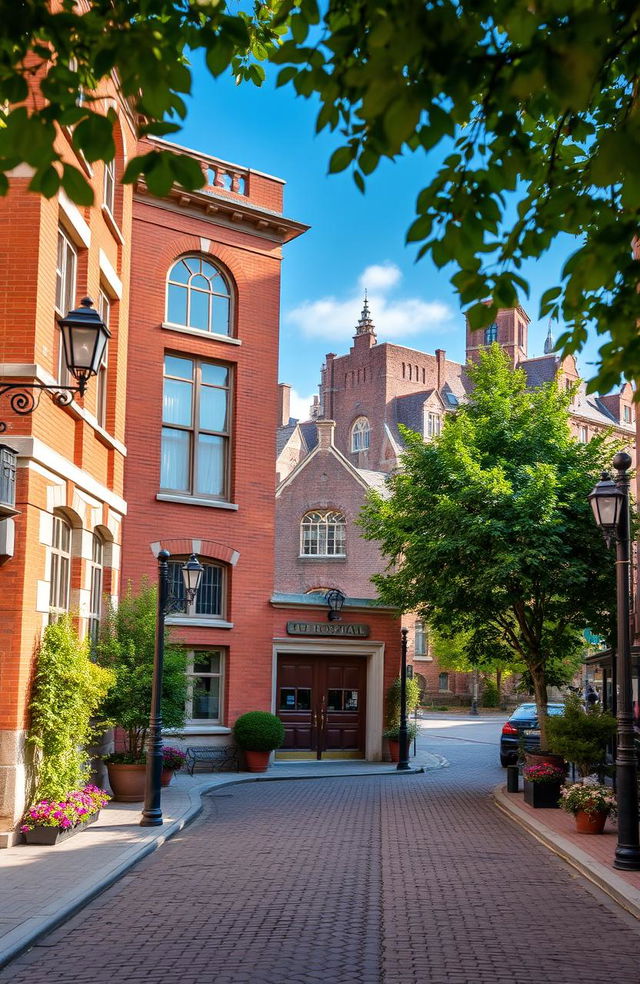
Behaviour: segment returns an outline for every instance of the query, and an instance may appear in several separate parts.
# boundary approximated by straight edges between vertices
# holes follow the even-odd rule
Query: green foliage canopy
[[[89,640],[79,640],[70,615],[64,615],[55,623],[46,627],[37,656],[36,669],[30,705],[31,722],[27,741],[36,748],[36,787],[34,793],[34,802],[42,799],[61,800],[71,791],[84,785],[89,777],[90,767],[86,748],[94,736],[91,720],[98,712],[115,678],[113,672],[91,662]]]
[[[529,290],[522,264],[542,257],[560,236],[572,237],[577,249],[542,299],[540,315],[561,318],[568,327],[559,342],[565,352],[581,350],[589,329],[606,335],[600,350],[601,368],[591,384],[605,392],[621,378],[640,378],[638,265],[630,250],[638,229],[640,186],[636,163],[640,137],[640,110],[637,79],[640,75],[640,10],[633,0],[447,0],[427,4],[420,0],[327,0],[266,0],[237,11],[223,0],[94,0],[84,10],[72,0],[64,0],[54,14],[45,0],[7,4],[0,26],[0,107],[0,174],[0,193],[7,190],[6,172],[23,161],[36,169],[30,187],[49,197],[62,185],[71,198],[85,205],[92,196],[80,171],[69,164],[62,166],[54,147],[55,123],[73,127],[73,143],[89,162],[113,157],[112,112],[105,115],[91,95],[114,72],[143,132],[161,137],[178,132],[193,81],[187,53],[201,49],[214,77],[230,69],[238,79],[262,85],[268,58],[280,65],[278,85],[291,84],[300,96],[318,98],[317,128],[338,131],[341,142],[330,159],[330,171],[350,169],[360,191],[381,160],[413,152],[430,154],[438,171],[417,197],[417,214],[406,237],[439,266],[453,265],[452,283],[474,327],[482,327]],[[173,182],[192,188],[203,184],[196,162],[159,149],[129,162],[125,182],[143,174],[152,193],[165,194]],[[45,102],[27,101],[29,78],[39,78]]]
[[[592,518],[587,498],[610,451],[605,437],[596,437],[588,444],[577,443],[570,434],[567,409],[571,395],[554,384],[532,391],[526,389],[524,372],[511,370],[505,354],[495,343],[469,371],[474,387],[471,402],[446,418],[442,435],[429,444],[408,430],[404,432],[407,448],[400,473],[389,478],[391,497],[387,499],[372,491],[362,513],[364,536],[378,541],[389,567],[373,579],[384,602],[405,611],[415,610],[442,635],[464,634],[463,654],[475,665],[495,660],[524,665],[531,675],[541,718],[546,714],[546,668],[572,657],[582,645],[581,631],[586,624],[608,637],[615,600],[614,566]]]
[[[96,649],[96,658],[99,664],[111,670],[115,676],[115,682],[102,709],[109,725],[117,725],[126,732],[127,750],[133,758],[142,759],[150,713],[154,658],[157,597],[156,587],[144,582],[139,592],[135,594],[130,583],[125,594],[120,600],[117,608],[109,605]],[[182,648],[174,645],[165,637],[163,684],[161,711],[164,728],[179,729],[184,725],[187,684],[186,673],[186,651]]]

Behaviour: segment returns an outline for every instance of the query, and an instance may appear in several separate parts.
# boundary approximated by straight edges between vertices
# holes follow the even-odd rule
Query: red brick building
[[[277,472],[281,490],[301,473],[301,463],[313,452],[314,422],[323,428],[323,417],[335,422],[335,451],[361,474],[376,475],[375,483],[399,467],[404,444],[400,424],[420,433],[427,441],[441,432],[443,418],[468,398],[471,385],[463,364],[448,359],[443,348],[432,354],[394,344],[379,343],[366,299],[350,351],[345,355],[327,354],[321,373],[319,393],[311,409],[311,422],[289,421],[285,389],[278,438]],[[624,441],[635,461],[635,407],[632,387],[626,383],[620,392],[604,397],[587,394],[573,357],[562,360],[554,353],[551,333],[547,337],[544,356],[528,358],[528,317],[522,308],[499,311],[496,322],[483,331],[466,330],[467,360],[475,360],[483,347],[498,341],[514,365],[524,369],[530,386],[537,387],[558,378],[575,390],[571,406],[571,423],[578,440],[588,441],[594,434],[609,428]],[[472,683],[469,674],[441,670],[433,656],[426,626],[410,614],[402,619],[409,631],[409,655],[430,700],[469,699]],[[342,589],[347,596],[362,594],[364,584],[385,563],[368,544],[357,565],[350,565],[341,578]],[[278,590],[300,575],[300,561],[279,547],[276,583]],[[340,506],[353,521],[363,503],[363,493],[354,484],[349,495],[344,495]],[[280,511],[292,509],[300,522],[302,503],[279,499],[279,527],[293,522],[294,516],[280,515]],[[366,597],[372,597],[372,589],[363,591]]]
[[[205,568],[202,586],[190,610],[169,616],[173,639],[187,648],[193,689],[188,702],[187,744],[225,742],[236,717],[247,710],[273,708],[271,597],[274,565],[275,482],[274,475],[281,248],[307,228],[283,216],[283,183],[280,179],[179,148],[198,160],[208,184],[191,194],[180,191],[160,201],[138,186],[134,200],[131,309],[133,330],[129,352],[126,494],[129,508],[124,532],[123,577],[137,586],[144,575],[156,581],[156,556],[161,547],[170,550],[173,589],[180,591],[180,565],[194,551]]]
[[[369,576],[382,565],[378,546],[361,538],[355,522],[368,488],[384,489],[384,474],[355,467],[334,444],[334,421],[321,418],[304,427],[306,436],[288,434],[293,448],[303,443],[307,452],[280,480],[276,494],[276,590],[271,601],[276,614],[273,641],[276,684],[276,710],[285,725],[285,743],[277,758],[364,758],[378,761],[384,752],[382,743],[384,694],[400,669],[401,622],[398,613],[378,603]],[[345,596],[340,620],[329,621],[328,592],[338,590]],[[282,417],[288,419],[286,388],[282,387]]]
[[[9,469],[17,456],[16,513],[0,502],[0,847],[12,842],[14,821],[22,815],[29,783],[30,751],[25,743],[34,652],[44,626],[62,612],[75,611],[81,635],[97,631],[105,595],[118,595],[122,525],[126,508],[124,499],[126,364],[127,360],[132,192],[117,181],[136,146],[135,126],[128,107],[111,86],[98,108],[117,112],[115,161],[89,165],[73,151],[69,131],[60,130],[56,144],[65,159],[83,170],[95,193],[92,207],[76,207],[63,192],[48,200],[26,190],[32,173],[27,166],[17,167],[10,177],[10,193],[0,200],[0,387],[9,382],[69,384],[57,320],[88,294],[112,331],[99,377],[90,381],[85,396],[62,408],[43,392],[34,414],[21,415],[13,411],[8,394],[0,397],[1,442],[8,447],[3,464]]]

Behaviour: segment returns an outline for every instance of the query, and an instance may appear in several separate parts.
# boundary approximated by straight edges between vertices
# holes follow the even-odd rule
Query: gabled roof
[[[542,386],[553,381],[556,377],[561,360],[558,356],[552,353],[544,356],[522,360],[517,367],[524,370],[527,378],[527,387],[534,389]]]
[[[317,430],[315,422],[311,420],[302,422],[299,425],[308,451],[313,450],[317,444]]]
[[[276,433],[276,455],[279,456],[286,446],[298,426],[297,421],[296,423],[278,427]]]
[[[365,475],[375,474],[355,467],[336,446],[333,444],[327,449],[327,453],[332,455],[337,461],[361,486],[365,490],[369,488],[370,484]],[[316,444],[312,451],[305,455],[292,470],[278,485],[276,489],[276,498],[281,491],[294,481],[300,472],[309,465],[320,452],[320,447],[317,441],[317,434],[316,437]]]

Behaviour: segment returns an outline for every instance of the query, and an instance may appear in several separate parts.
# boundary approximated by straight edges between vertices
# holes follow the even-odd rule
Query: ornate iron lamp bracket
[[[83,380],[84,385],[72,386],[55,385],[51,386],[41,383],[8,383],[0,385],[0,398],[7,394],[11,394],[8,399],[12,412],[22,416],[31,415],[39,405],[42,393],[46,391],[56,405],[62,407],[70,405],[73,401],[75,392],[82,396],[86,387],[86,381]],[[5,433],[7,426],[6,422],[0,420],[0,433]]]

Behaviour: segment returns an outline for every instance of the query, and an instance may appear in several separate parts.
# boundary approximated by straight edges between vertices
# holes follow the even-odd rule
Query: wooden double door
[[[366,675],[366,657],[292,654],[278,656],[276,704],[276,712],[284,724],[285,740],[277,758],[364,758],[365,741]]]

